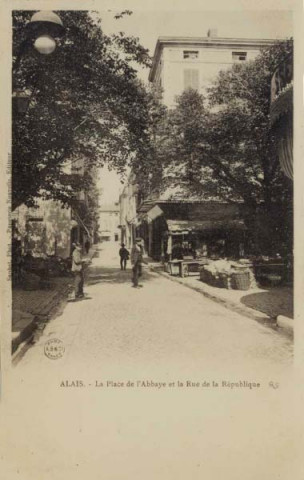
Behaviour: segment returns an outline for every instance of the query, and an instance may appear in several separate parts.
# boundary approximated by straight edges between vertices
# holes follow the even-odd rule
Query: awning
[[[169,233],[174,234],[179,234],[193,232],[205,232],[209,231],[211,232],[217,230],[224,232],[224,231],[235,230],[246,230],[247,228],[243,220],[239,219],[233,220],[216,220],[218,221],[205,220],[201,221],[197,220],[172,220],[168,219],[166,220],[168,227]]]
[[[154,220],[160,216],[164,214],[163,210],[161,209],[159,205],[155,205],[154,207],[150,209],[147,213],[147,217],[151,220]]]

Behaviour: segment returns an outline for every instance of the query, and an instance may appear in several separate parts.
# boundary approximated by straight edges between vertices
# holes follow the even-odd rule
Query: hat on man
[[[136,237],[136,242],[142,242],[142,238],[140,237]]]

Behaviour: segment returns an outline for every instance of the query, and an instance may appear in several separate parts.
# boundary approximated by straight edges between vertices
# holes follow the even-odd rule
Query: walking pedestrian
[[[123,242],[119,251],[120,259],[120,264],[121,270],[126,270],[126,267],[127,261],[129,258],[129,251],[125,248],[125,244]]]
[[[81,245],[77,242],[73,243],[74,249],[72,255],[72,271],[74,275],[75,299],[84,297],[83,286],[84,288],[84,266],[85,260],[82,259]]]
[[[89,239],[87,239],[84,245],[85,247],[86,254],[88,254],[90,249],[90,243]]]
[[[132,280],[134,289],[143,286],[138,284],[138,280],[140,276],[141,278],[142,272],[142,261],[143,253],[142,240],[140,237],[136,237],[136,242],[132,249],[131,254],[131,262],[133,266],[132,271],[133,271],[133,275]]]

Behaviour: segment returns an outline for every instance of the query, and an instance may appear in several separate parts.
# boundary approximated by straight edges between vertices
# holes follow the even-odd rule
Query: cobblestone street
[[[32,345],[14,368],[5,392],[14,392],[5,417],[13,418],[18,428],[6,434],[7,460],[11,457],[12,475],[8,480],[15,480],[15,468],[19,468],[24,480],[31,479],[38,465],[43,465],[40,476],[44,480],[82,480],[87,477],[92,480],[130,478],[147,480],[181,478],[202,479],[205,471],[213,471],[213,479],[226,480],[228,470],[236,478],[251,480],[275,476],[278,469],[285,480],[290,474],[293,452],[289,447],[287,456],[281,455],[292,442],[294,432],[290,426],[290,384],[292,377],[292,341],[274,330],[229,310],[182,285],[171,281],[145,268],[141,289],[132,289],[130,265],[126,272],[119,269],[116,244],[114,250],[108,244],[93,261],[86,284],[86,298],[78,302],[72,301],[62,306],[62,313],[48,323],[40,338]],[[65,349],[62,357],[48,358],[45,353],[46,342],[58,340]],[[239,459],[246,455],[246,472]],[[250,385],[259,384],[259,389]]]
[[[130,267],[125,271],[120,271],[116,251],[110,244],[105,246],[94,261],[88,274],[85,300],[68,303],[62,314],[49,322],[42,336],[28,351],[18,366],[18,369],[32,369],[35,364],[45,371],[57,369],[59,364],[64,368],[79,366],[88,369],[94,369],[99,364],[103,370],[123,369],[131,372],[139,367],[146,372],[164,371],[164,364],[167,371],[182,376],[191,373],[195,376],[204,371],[238,368],[246,368],[250,371],[281,370],[290,364],[292,352],[291,341],[283,337],[273,330],[265,327],[237,313],[229,311],[199,294],[154,273],[145,268],[142,282],[143,288],[134,290],[131,286],[131,272]],[[43,353],[44,343],[51,338],[57,338],[63,341],[66,350],[64,357],[56,362],[56,367]]]

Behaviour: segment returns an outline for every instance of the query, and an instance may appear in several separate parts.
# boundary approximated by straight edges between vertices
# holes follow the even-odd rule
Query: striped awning
[[[281,136],[278,141],[278,150],[280,166],[287,177],[293,180],[293,137],[292,124],[292,120],[290,116],[287,116],[283,119],[285,120],[284,125],[284,129],[282,132]]]

